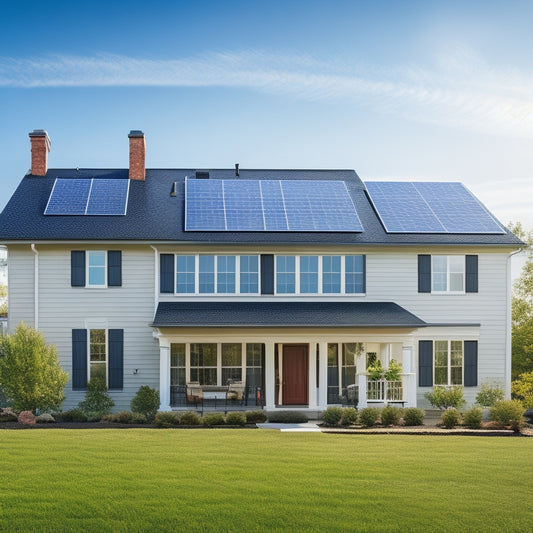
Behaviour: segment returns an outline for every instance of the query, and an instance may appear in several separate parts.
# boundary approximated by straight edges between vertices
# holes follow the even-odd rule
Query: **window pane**
[[[462,385],[463,381],[462,380],[462,368],[460,367],[452,367],[451,370],[451,385]]]
[[[464,289],[464,275],[461,273],[451,273],[450,276],[450,291],[463,291]]]
[[[88,286],[106,286],[106,271],[105,267],[106,259],[106,252],[102,251],[88,251]]]
[[[177,293],[181,293],[194,294],[195,290],[195,256],[177,256],[176,290]]]
[[[343,343],[343,366],[356,366],[357,350],[357,343]]]
[[[235,256],[217,256],[217,293],[235,293],[235,286],[236,260]]]
[[[434,359],[436,367],[447,367],[448,363],[448,341],[435,341],[435,354]]]
[[[89,251],[88,254],[88,263],[89,267],[96,266],[98,266],[105,267],[106,257],[106,252],[104,251]]]
[[[90,330],[90,361],[106,361],[106,343],[105,330],[101,329],[102,330]],[[104,369],[105,372],[105,366]]]
[[[435,370],[435,385],[447,385],[447,368],[440,367],[436,367]]]
[[[318,256],[300,256],[300,293],[310,293],[314,294],[318,293]]]
[[[323,263],[322,284],[322,293],[341,293],[341,256],[323,256],[322,263]]]
[[[250,343],[246,345],[246,365],[249,367],[262,367],[262,356],[264,349],[264,345],[259,343]]]
[[[327,375],[328,383],[328,396],[327,400],[328,404],[334,404],[339,403],[339,387],[338,354],[338,344],[332,343],[328,345],[328,371]]]
[[[222,385],[227,385],[230,380],[235,381],[242,381],[242,367],[223,367],[222,370],[222,382],[221,380]]]
[[[90,380],[97,379],[107,382],[106,370],[106,366],[105,362],[103,363],[97,363],[91,362],[90,367]]]
[[[190,350],[191,366],[217,366],[217,345],[213,343],[208,343],[200,344],[192,343],[190,346]]]
[[[276,292],[282,294],[295,293],[295,256],[276,256]]]
[[[199,293],[214,293],[214,256],[199,256]]]
[[[363,255],[345,256],[345,293],[363,293],[364,278],[363,267]]]
[[[462,367],[463,355],[463,348],[462,350],[463,345],[462,341],[451,341],[451,366],[458,366]]]
[[[434,272],[432,278],[433,276],[432,283],[432,291],[440,292],[441,291],[446,291],[447,289],[447,274],[445,273],[440,273]]]
[[[256,294],[258,291],[258,256],[240,256],[240,293],[249,293]]]
[[[338,345],[335,343],[331,343],[333,344],[328,344],[328,366],[332,367],[333,366],[337,367],[338,365]]]
[[[239,343],[225,343],[221,345],[222,355],[222,366],[241,366],[242,362],[242,345]]]
[[[171,343],[171,367],[185,367],[185,344]]]

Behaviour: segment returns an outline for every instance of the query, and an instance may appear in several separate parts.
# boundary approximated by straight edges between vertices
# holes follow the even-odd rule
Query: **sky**
[[[363,180],[462,181],[502,222],[521,221],[526,228],[533,228],[533,36],[533,1],[356,1],[227,0],[221,1],[32,1],[19,2],[2,0],[0,24],[0,211],[30,166],[30,130],[46,129],[52,139],[49,168],[80,167],[127,168],[129,130],[140,129],[146,134],[148,168],[232,168],[236,162],[243,168],[353,168]]]

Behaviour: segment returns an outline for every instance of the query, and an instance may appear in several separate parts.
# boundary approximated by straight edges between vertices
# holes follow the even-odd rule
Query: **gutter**
[[[31,250],[35,253],[34,264],[34,326],[37,331],[39,324],[39,254],[34,243],[31,243]]]

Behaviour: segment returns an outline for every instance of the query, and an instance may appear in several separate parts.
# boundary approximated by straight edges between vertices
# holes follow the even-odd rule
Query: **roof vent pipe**
[[[235,166],[235,176],[238,177],[239,177],[239,163],[236,163]]]

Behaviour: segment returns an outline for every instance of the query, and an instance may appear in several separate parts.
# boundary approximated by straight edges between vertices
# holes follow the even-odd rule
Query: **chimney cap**
[[[130,138],[142,138],[146,135],[140,130],[130,130],[130,132],[128,136]]]
[[[51,141],[49,136],[46,130],[40,129],[34,129],[33,131],[29,133],[29,137],[32,138],[40,138],[44,137],[46,142],[46,145],[49,152],[51,148]]]

